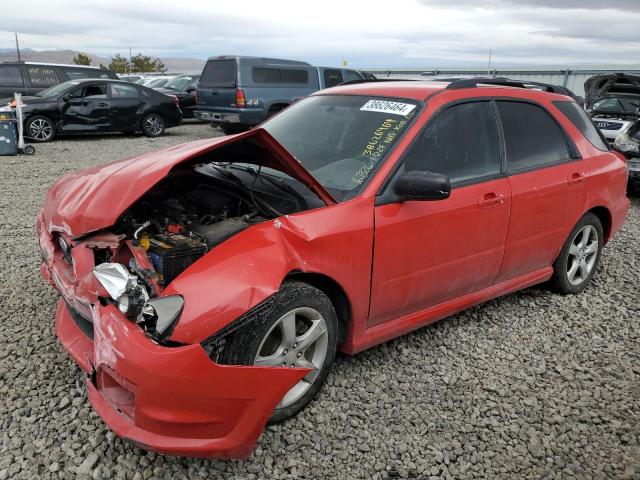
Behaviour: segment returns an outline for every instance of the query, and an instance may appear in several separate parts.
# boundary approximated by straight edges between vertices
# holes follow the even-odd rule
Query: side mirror
[[[425,171],[409,171],[400,175],[394,183],[394,192],[401,201],[414,200],[439,200],[449,198],[451,189],[450,181],[447,175]]]
[[[63,96],[62,99],[65,103],[68,102],[69,102],[69,97],[67,96]]]

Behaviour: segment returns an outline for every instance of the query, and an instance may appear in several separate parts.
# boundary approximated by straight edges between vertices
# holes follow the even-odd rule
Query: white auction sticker
[[[385,113],[390,113],[405,116],[411,112],[415,107],[415,105],[411,104],[391,101],[370,99],[359,109],[362,111],[369,111]]]

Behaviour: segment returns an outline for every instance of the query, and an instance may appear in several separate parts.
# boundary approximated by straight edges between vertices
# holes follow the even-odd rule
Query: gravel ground
[[[640,281],[640,201],[636,198],[624,229],[606,249],[596,279],[583,295],[563,297],[537,287],[488,303],[351,358],[340,357],[319,399],[293,420],[267,429],[249,460],[224,462],[162,456],[140,450],[114,436],[91,409],[84,388],[84,376],[54,338],[53,319],[57,294],[40,278],[33,224],[47,187],[65,172],[217,133],[207,126],[194,124],[178,127],[159,139],[124,136],[73,138],[38,146],[34,157],[0,157],[0,466],[0,480],[18,478],[168,479],[173,478],[509,478],[640,478],[640,304],[637,291]]]

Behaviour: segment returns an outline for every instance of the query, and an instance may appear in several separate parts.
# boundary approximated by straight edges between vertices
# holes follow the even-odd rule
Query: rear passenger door
[[[109,83],[110,91],[110,99],[109,97],[110,111],[111,129],[119,131],[133,131],[138,129],[138,125],[146,105],[146,99],[141,93],[140,89],[133,84],[125,83]]]
[[[575,221],[576,216],[584,207],[586,199],[586,177],[588,173],[578,158],[577,150],[559,124],[544,107],[536,104],[514,101],[496,101],[503,130],[506,152],[506,162],[512,194],[512,208],[503,264],[497,282],[507,280],[551,265],[555,259]]]
[[[387,321],[443,303],[490,286],[498,275],[502,261],[509,220],[511,194],[508,180],[502,173],[502,151],[495,107],[491,101],[478,101],[451,106],[429,121],[406,154],[396,175],[406,171],[432,171],[448,175],[453,189],[449,198],[436,201],[409,201],[386,203],[384,193],[378,197],[375,209],[375,233],[369,326]]]

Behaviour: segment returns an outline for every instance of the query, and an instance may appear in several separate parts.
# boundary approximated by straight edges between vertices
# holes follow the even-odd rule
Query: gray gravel
[[[207,126],[192,124],[170,130],[168,135],[155,139],[127,136],[72,138],[38,146],[34,157],[0,157],[0,478],[168,479],[173,478],[506,478],[640,478],[640,303],[637,291],[640,285],[640,201],[635,199],[626,227],[607,248],[594,283],[582,295],[562,297],[539,286],[486,304],[351,358],[340,357],[319,399],[292,421],[266,429],[254,454],[246,461],[211,461],[163,456],[141,450],[115,437],[92,410],[86,397],[83,375],[56,341],[52,322],[57,295],[39,276],[33,224],[47,187],[65,172],[217,133]]]

